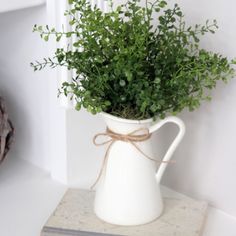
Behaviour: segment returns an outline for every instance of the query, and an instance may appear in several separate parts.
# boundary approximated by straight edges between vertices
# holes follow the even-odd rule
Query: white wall
[[[68,171],[68,181],[69,185],[82,187],[85,188],[91,187],[92,183],[96,178],[100,167],[103,160],[104,152],[104,147],[95,147],[92,142],[94,134],[99,132],[104,131],[104,126],[103,122],[98,115],[94,116],[89,114],[85,111],[78,112],[73,110],[67,110],[67,139]]]
[[[196,111],[191,113],[185,111],[179,116],[185,121],[187,128],[186,136],[174,156],[177,163],[169,166],[164,176],[163,183],[177,190],[198,198],[209,201],[213,205],[222,209],[228,213],[236,216],[236,204],[235,200],[236,196],[236,168],[235,139],[236,127],[235,123],[236,117],[236,110],[235,106],[236,96],[235,92],[236,88],[236,81],[233,80],[226,86],[220,83],[217,88],[213,93],[213,101],[210,103],[204,103],[201,108]],[[95,178],[99,170],[103,155],[102,148],[93,147],[92,142],[93,135],[99,131],[103,131],[105,127],[103,122],[95,117],[84,112],[67,111],[67,130],[68,164],[69,184],[82,187],[89,187]],[[236,40],[236,22],[234,10],[236,7],[236,3],[232,0],[210,0],[206,1],[202,0],[181,0],[179,2],[183,8],[188,22],[193,24],[203,22],[207,19],[217,19],[219,23],[220,29],[216,35],[204,38],[202,46],[211,50],[217,51],[231,57],[236,56],[236,48],[235,44]],[[156,139],[161,149],[156,153],[162,153],[176,132],[175,127],[171,125],[168,127],[164,127]]]
[[[181,115],[186,124],[187,128],[186,136],[178,150],[175,156],[177,163],[169,167],[164,179],[164,183],[180,191],[205,200],[233,215],[236,216],[236,170],[236,164],[235,139],[236,127],[235,123],[236,117],[236,93],[236,80],[234,79],[227,85],[219,84],[217,88],[213,93],[213,99],[211,103],[206,103],[198,110],[192,113],[185,111]],[[216,35],[204,38],[202,45],[206,48],[212,50],[222,53],[230,58],[236,56],[236,16],[235,14],[236,2],[232,0],[207,0],[209,1],[200,0],[196,1],[192,0],[181,0],[180,2],[186,14],[188,21],[192,23],[197,22],[204,22],[206,18],[217,19],[220,28]]]
[[[46,5],[40,7],[30,8],[23,10],[9,12],[0,14],[0,94],[6,98],[11,120],[15,127],[15,140],[11,151],[9,155],[13,157],[19,157],[27,160],[45,169],[49,170],[51,161],[50,155],[51,145],[50,131],[51,127],[52,114],[52,110],[55,110],[55,105],[52,101],[52,97],[56,96],[56,85],[52,85],[52,81],[55,77],[51,71],[46,71],[35,73],[29,65],[31,61],[38,59],[48,55],[48,45],[40,39],[39,35],[32,32],[32,28],[35,23],[44,24],[47,22],[47,18]]]

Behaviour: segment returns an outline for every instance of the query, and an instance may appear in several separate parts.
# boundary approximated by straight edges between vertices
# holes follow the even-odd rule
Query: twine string
[[[121,141],[130,143],[135,149],[143,155],[143,156],[151,161],[159,163],[169,163],[174,161],[160,161],[153,158],[144,153],[136,143],[138,142],[142,142],[147,140],[150,139],[151,135],[148,128],[141,128],[131,132],[127,134],[123,134],[115,133],[108,128],[107,127],[106,132],[96,134],[93,139],[93,142],[95,146],[102,146],[108,144],[108,146],[105,153],[101,168],[95,182],[94,183],[91,187],[92,190],[95,186],[96,186],[100,179],[104,171],[105,174],[106,172],[107,164],[109,156],[109,151],[110,153],[111,148],[116,141]],[[100,137],[108,137],[109,139],[103,142],[99,142],[96,140]],[[138,133],[143,132],[143,135]]]

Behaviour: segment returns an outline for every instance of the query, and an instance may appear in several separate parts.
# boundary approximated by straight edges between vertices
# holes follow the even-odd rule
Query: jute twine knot
[[[93,141],[94,145],[98,146],[102,146],[108,144],[103,161],[99,174],[91,188],[92,189],[96,186],[99,181],[101,177],[103,172],[106,171],[107,164],[109,156],[109,151],[110,153],[111,148],[115,142],[120,141],[127,142],[131,144],[135,149],[143,155],[143,156],[151,161],[159,163],[169,163],[173,161],[160,161],[150,157],[141,150],[136,143],[148,140],[151,136],[151,135],[148,128],[141,128],[127,134],[122,134],[116,133],[107,128],[105,133],[99,133],[94,136]],[[109,139],[103,142],[97,142],[98,137],[108,137]],[[143,132],[142,133],[142,134],[139,133]]]

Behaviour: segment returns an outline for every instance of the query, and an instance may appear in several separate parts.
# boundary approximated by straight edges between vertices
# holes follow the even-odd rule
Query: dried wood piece
[[[9,120],[5,102],[3,98],[1,96],[0,98],[0,164],[2,163],[6,156],[6,155],[10,149],[13,140],[14,132],[14,128],[11,121]]]

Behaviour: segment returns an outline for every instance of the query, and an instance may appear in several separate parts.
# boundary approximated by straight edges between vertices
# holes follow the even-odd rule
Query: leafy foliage
[[[191,111],[199,107],[201,101],[210,99],[209,91],[215,87],[218,80],[227,81],[235,75],[235,71],[232,66],[236,61],[231,61],[219,54],[199,48],[200,37],[206,33],[213,33],[218,28],[216,21],[211,22],[207,21],[205,25],[186,26],[181,9],[177,4],[172,8],[168,7],[167,2],[160,0],[153,2],[146,2],[146,7],[141,7],[138,0],[129,0],[124,4],[114,8],[111,0],[109,13],[103,13],[97,6],[93,7],[85,0],[68,0],[72,7],[64,14],[70,17],[69,23],[74,30],[67,32],[58,32],[54,29],[35,25],[33,30],[39,32],[46,42],[51,35],[55,35],[57,42],[63,37],[77,37],[71,49],[58,48],[53,58],[45,58],[43,62],[30,63],[35,70],[43,69],[47,65],[53,67],[58,66],[65,66],[70,70],[75,70],[77,76],[72,83],[64,82],[61,90],[65,95],[75,97],[77,102],[76,110],[83,107],[93,114],[103,111],[120,117],[132,119],[144,119],[152,117],[165,117],[167,113],[177,114],[186,107]]]

